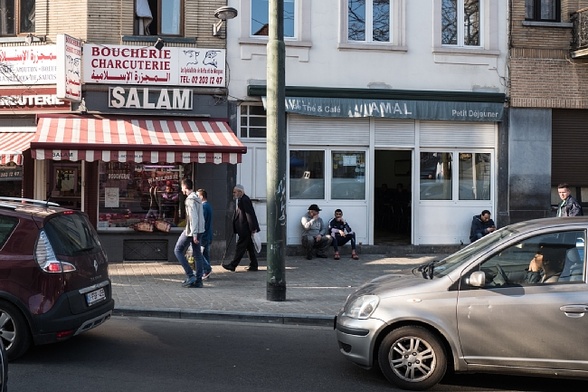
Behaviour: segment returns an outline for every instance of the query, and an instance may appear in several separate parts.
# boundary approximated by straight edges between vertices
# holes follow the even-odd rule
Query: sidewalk
[[[228,319],[232,320],[321,325],[332,325],[333,318],[342,306],[347,296],[363,283],[381,275],[403,271],[444,255],[422,255],[414,254],[403,257],[393,257],[375,254],[360,254],[360,260],[352,260],[349,254],[344,253],[339,261],[331,259],[319,259],[307,260],[301,256],[286,256],[286,301],[267,301],[267,275],[266,260],[260,258],[260,271],[250,272],[245,270],[249,260],[245,257],[235,272],[226,271],[218,264],[213,264],[213,272],[202,288],[183,288],[180,283],[186,278],[179,264],[168,262],[136,262],[110,263],[109,268],[115,302],[115,315],[126,315],[217,320]]]

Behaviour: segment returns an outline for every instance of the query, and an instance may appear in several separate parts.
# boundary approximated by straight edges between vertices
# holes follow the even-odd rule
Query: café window
[[[100,162],[99,189],[100,194],[99,209],[99,219],[98,228],[131,227],[137,223],[143,221],[163,220],[170,223],[171,227],[177,226],[185,217],[183,203],[185,197],[181,192],[181,180],[190,174],[190,164],[182,165],[171,164],[167,165],[109,162]]]
[[[491,200],[491,153],[485,152],[461,151],[447,151],[443,152],[420,152],[420,200],[473,200]],[[453,174],[457,172],[457,179]]]
[[[23,169],[22,165],[18,165],[12,162],[5,165],[0,165],[0,195],[7,197],[22,197],[22,175]]]
[[[325,195],[325,153],[322,151],[308,151],[294,150],[290,152],[290,199],[324,199]]]
[[[332,154],[332,168],[331,191],[331,199],[361,200],[365,199],[365,152],[349,151],[334,151]]]

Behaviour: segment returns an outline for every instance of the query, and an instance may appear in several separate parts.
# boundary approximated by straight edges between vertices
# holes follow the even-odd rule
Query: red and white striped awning
[[[145,119],[118,117],[107,118],[99,116],[39,116],[36,135],[31,144],[33,159],[65,160],[74,161],[84,160],[89,161],[147,162],[152,163],[164,162],[171,163],[240,163],[242,154],[246,153],[246,148],[239,140],[226,122],[220,121]]]
[[[30,148],[30,144],[35,135],[35,132],[0,132],[0,164],[3,165],[13,162],[18,165],[22,165],[23,159],[22,152]]]

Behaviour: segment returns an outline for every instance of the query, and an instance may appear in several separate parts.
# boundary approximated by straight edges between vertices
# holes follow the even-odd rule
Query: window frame
[[[11,24],[12,32],[4,32],[6,27],[8,27],[8,23],[4,23],[0,24],[0,38],[9,37],[14,37],[26,34],[35,33],[35,22],[36,12],[34,15],[32,26],[30,29],[26,30],[22,28],[23,20],[23,14],[26,14],[23,11],[23,7],[26,3],[34,9],[36,4],[34,0],[13,0],[12,9],[12,20]]]
[[[185,34],[185,0],[147,0],[153,19],[150,25],[156,25],[156,31],[145,34],[140,28],[139,18],[136,13],[138,0],[135,0],[134,5],[133,17],[134,23],[134,35],[143,36],[155,36],[178,37],[183,37]],[[163,2],[170,1],[177,2],[180,7],[175,16],[177,17],[178,31],[177,33],[166,33],[162,32],[162,14]],[[153,7],[155,2],[156,7]]]
[[[347,0],[347,40],[350,42],[361,42],[365,43],[382,42],[388,43],[393,41],[393,33],[392,26],[393,18],[392,7],[394,0],[388,0],[389,15],[388,16],[388,41],[378,41],[374,40],[374,2],[379,0],[364,0],[365,13],[364,30],[364,39],[362,40],[350,39],[350,28],[349,19],[350,15],[349,10],[349,3],[354,0]]]
[[[292,23],[292,28],[293,30],[292,35],[287,35],[286,32],[287,27],[286,20],[286,15],[284,15],[284,36],[284,40],[296,40],[299,35],[299,31],[298,22],[300,17],[298,3],[301,0],[287,0],[293,3],[293,16],[294,20]],[[253,19],[254,9],[253,11],[254,6],[259,2],[268,2],[268,19],[267,23],[269,27],[269,0],[249,0],[249,19],[248,17],[249,25],[249,37],[252,38],[265,37],[267,38],[269,34],[254,35],[252,29],[254,20]],[[286,7],[286,1],[284,1],[284,14],[288,11]]]
[[[495,159],[495,151],[485,149],[463,148],[451,149],[442,148],[438,149],[422,149],[419,154],[418,161],[419,166],[418,199],[419,202],[471,202],[475,203],[482,202],[492,202],[494,198],[494,190],[495,184],[493,178],[495,169],[493,159]],[[485,168],[489,171],[485,175],[488,181],[486,189],[474,189],[476,184],[472,184],[472,192],[477,192],[481,195],[486,195],[485,198],[467,198],[465,193],[463,192],[465,188],[464,184],[466,179],[462,178],[463,170],[466,161],[462,157],[469,154],[473,160],[477,156],[488,155],[488,161]],[[435,178],[439,169],[434,173],[426,171],[422,164],[423,154],[450,154],[449,178]],[[429,191],[429,194],[433,188],[443,188],[442,198],[432,196],[428,197],[423,197],[423,191]]]
[[[478,2],[478,22],[479,26],[477,34],[478,36],[478,45],[466,45],[465,24],[465,12],[466,0],[451,0],[457,2],[457,13],[455,22],[456,24],[457,39],[455,44],[451,43],[443,43],[444,28],[443,17],[444,19],[443,4],[445,0],[441,0],[441,45],[445,47],[474,48],[479,48],[483,47],[483,28],[484,14],[483,16],[484,8],[484,0],[474,0]]]
[[[406,51],[405,42],[405,33],[404,29],[405,23],[405,0],[390,0],[389,8],[390,12],[389,41],[384,42],[371,40],[361,41],[350,40],[348,37],[349,24],[348,17],[348,6],[349,0],[339,0],[340,13],[339,49],[386,50],[391,50]],[[372,4],[374,0],[367,0]]]
[[[265,108],[262,104],[249,102],[250,103],[243,103],[239,105],[238,116],[238,137],[241,139],[265,139],[267,136],[267,116]],[[264,125],[252,125],[252,122],[256,119],[264,119],[259,121],[264,123]],[[253,130],[256,130],[264,135],[258,136],[251,136]],[[263,111],[263,115],[251,112],[253,108]]]
[[[542,13],[542,5],[543,0],[525,0],[525,21],[546,22],[561,22],[561,0],[550,0],[550,6],[554,6],[555,15],[554,19],[544,19],[541,17]],[[528,7],[533,4],[533,17],[527,17],[528,11]]]
[[[333,146],[322,149],[312,148],[308,146],[298,146],[289,148],[288,153],[288,199],[293,201],[310,200],[324,201],[328,202],[333,201],[339,203],[342,201],[349,202],[365,203],[368,199],[369,193],[368,185],[365,179],[369,177],[367,172],[369,167],[368,163],[369,155],[367,148],[357,147],[352,149]],[[299,194],[305,192],[309,187],[298,191],[293,195],[292,190],[294,187],[292,181],[292,164],[291,159],[294,152],[313,153],[318,153],[322,154],[322,177],[315,177],[322,180],[322,196],[319,196],[317,192],[310,194],[318,197],[298,197]],[[334,187],[342,178],[334,176],[334,155],[347,153],[362,156],[364,162],[359,162],[357,179],[361,182],[363,179],[363,198],[358,198],[348,195],[341,195],[333,192]],[[313,179],[313,174],[298,170],[294,179]],[[357,189],[350,190],[357,193]]]

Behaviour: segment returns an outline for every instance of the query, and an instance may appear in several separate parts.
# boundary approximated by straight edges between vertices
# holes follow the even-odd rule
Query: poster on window
[[[118,208],[119,206],[119,188],[117,187],[106,187],[105,190],[105,207],[110,208]]]
[[[85,83],[112,84],[158,85],[165,86],[173,85],[199,87],[225,87],[225,61],[226,53],[225,49],[185,47],[164,47],[160,49],[153,47],[144,47],[117,45],[105,45],[85,44],[83,51],[83,79]]]

